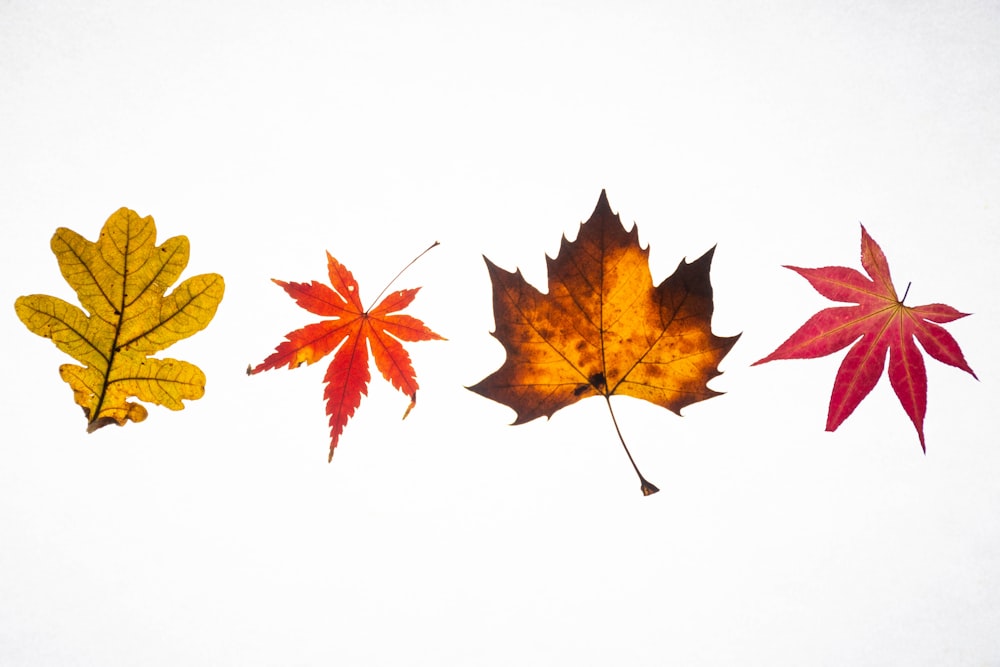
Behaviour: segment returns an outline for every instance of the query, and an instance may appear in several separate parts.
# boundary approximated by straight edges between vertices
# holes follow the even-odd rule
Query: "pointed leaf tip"
[[[606,192],[606,190],[602,189],[594,212],[592,216],[592,220],[598,213],[605,214],[613,214]]]

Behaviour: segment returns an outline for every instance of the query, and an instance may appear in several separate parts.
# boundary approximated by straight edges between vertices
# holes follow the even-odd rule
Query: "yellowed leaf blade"
[[[96,242],[91,242],[70,229],[58,228],[50,244],[65,278],[75,290],[88,315],[72,304],[43,294],[18,298],[14,307],[29,330],[50,340],[85,366],[67,364],[60,367],[60,375],[73,389],[75,401],[86,411],[89,432],[111,423],[123,425],[128,421],[142,421],[148,416],[144,407],[128,401],[129,396],[176,410],[184,408],[183,401],[202,397],[206,378],[196,365],[172,359],[159,360],[148,356],[207,327],[224,295],[224,281],[218,274],[203,274],[187,279],[166,297],[164,292],[178,279],[189,258],[189,243],[185,237],[175,237],[155,246],[156,229],[152,216],[143,217],[124,207],[108,218]]]
[[[14,304],[17,314],[30,330],[39,335],[51,339],[59,349],[76,359],[93,367],[105,369],[111,349],[110,341],[106,349],[97,348],[88,332],[94,323],[79,308],[60,299],[46,295],[31,295],[19,297]]]
[[[222,277],[216,274],[201,274],[186,280],[169,295],[151,303],[137,302],[128,312],[131,318],[123,324],[120,336],[120,347],[142,352],[153,352],[165,349],[174,343],[190,336],[207,327],[213,317],[224,292],[224,283]]]

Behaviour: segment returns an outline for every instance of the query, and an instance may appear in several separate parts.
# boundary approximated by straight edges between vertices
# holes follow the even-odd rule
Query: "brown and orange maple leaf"
[[[829,308],[814,315],[773,352],[753,365],[762,364],[774,360],[816,358],[834,353],[857,341],[844,358],[837,374],[829,406],[826,431],[835,431],[874,388],[884,369],[887,353],[889,357],[888,373],[891,384],[902,406],[916,428],[922,449],[926,451],[923,426],[927,402],[927,376],[923,358],[914,340],[918,341],[926,353],[941,362],[962,369],[975,377],[955,339],[942,327],[934,322],[947,323],[969,315],[944,304],[932,304],[914,307],[905,306],[897,296],[884,253],[862,225],[861,263],[869,277],[852,268],[836,267],[809,269],[787,266],[807,279],[820,294],[834,301],[858,304],[854,306]]]
[[[411,400],[402,418],[415,406],[418,385],[409,355],[400,341],[445,340],[413,316],[397,314],[413,301],[420,288],[395,291],[367,310],[363,308],[357,284],[351,272],[327,252],[330,286],[314,281],[308,284],[273,280],[304,309],[315,314],[333,318],[305,326],[286,335],[286,340],[277,346],[275,352],[254,368],[247,368],[248,375],[280,367],[295,368],[303,364],[312,364],[336,350],[325,376],[326,388],[324,394],[331,433],[330,462],[344,428],[357,409],[371,379],[368,359],[369,347],[382,376]]]
[[[712,333],[713,294],[709,276],[713,248],[692,263],[681,262],[673,275],[654,286],[648,263],[649,249],[640,247],[636,226],[627,232],[602,191],[592,217],[581,225],[576,241],[569,242],[564,235],[557,258],[547,258],[549,290],[545,295],[524,280],[520,272],[507,272],[486,259],[494,290],[495,337],[502,343],[508,357],[499,369],[469,389],[516,410],[516,425],[544,416],[550,417],[558,410],[590,396],[603,395],[611,409],[611,395],[639,397],[679,414],[682,407],[719,395],[706,384],[719,374],[718,365],[740,336],[720,337]],[[623,443],[646,496],[658,490],[641,475],[623,439]]]

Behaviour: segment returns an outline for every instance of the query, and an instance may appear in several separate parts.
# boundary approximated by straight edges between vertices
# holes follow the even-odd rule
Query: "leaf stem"
[[[912,282],[908,282],[908,284],[903,296],[902,299],[900,299],[899,303],[902,304],[907,296],[910,288],[912,284]]]
[[[641,490],[644,496],[648,496],[658,492],[660,489],[645,479],[639,470],[626,444],[622,435],[613,411],[610,401],[610,395],[604,394],[615,429],[632,466],[640,480],[641,484]]]
[[[396,275],[383,289],[365,312],[368,313],[375,305],[379,303],[382,297],[393,283],[411,266],[425,254],[440,244],[436,241],[419,254],[398,272]]]

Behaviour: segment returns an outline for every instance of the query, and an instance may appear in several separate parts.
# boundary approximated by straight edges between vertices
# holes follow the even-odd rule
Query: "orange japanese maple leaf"
[[[857,341],[847,354],[838,370],[829,406],[826,431],[835,431],[873,389],[884,370],[887,351],[889,355],[888,375],[892,386],[904,409],[916,428],[922,449],[926,451],[923,429],[927,397],[927,374],[922,356],[914,340],[914,336],[927,354],[944,363],[957,367],[976,377],[953,337],[935,322],[947,323],[969,315],[944,304],[933,304],[915,307],[905,306],[895,291],[885,255],[862,225],[861,262],[869,277],[852,268],[832,267],[809,269],[787,266],[807,279],[818,292],[833,301],[855,303],[855,306],[828,308],[813,316],[777,349],[753,365],[780,359],[816,358],[834,353]]]
[[[325,376],[325,395],[331,431],[330,462],[346,424],[360,404],[362,395],[366,395],[370,376],[368,360],[369,347],[379,370],[387,381],[411,399],[403,416],[404,420],[415,405],[418,386],[410,358],[400,341],[444,340],[416,318],[398,313],[413,301],[420,288],[396,291],[374,306],[364,310],[360,298],[357,283],[349,270],[327,253],[330,286],[314,281],[308,284],[273,280],[304,309],[316,314],[333,318],[308,325],[290,333],[262,363],[247,370],[248,375],[279,367],[295,368],[304,363],[312,364],[336,349]]]
[[[544,416],[550,417],[558,410],[590,396],[603,395],[610,410],[612,394],[642,398],[679,414],[682,407],[720,394],[706,386],[708,381],[720,374],[717,366],[739,337],[718,337],[712,333],[713,295],[709,277],[713,248],[692,263],[681,262],[673,275],[654,286],[648,264],[649,249],[640,247],[636,226],[627,232],[602,191],[593,216],[581,225],[576,241],[563,240],[556,259],[548,258],[549,290],[545,295],[526,282],[520,272],[507,272],[486,259],[494,290],[495,337],[502,343],[508,356],[500,368],[470,389],[517,411],[516,425]],[[640,482],[644,496],[658,491],[639,471],[615,423],[616,430]]]

